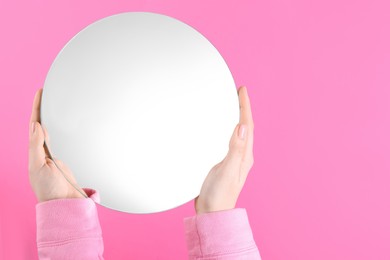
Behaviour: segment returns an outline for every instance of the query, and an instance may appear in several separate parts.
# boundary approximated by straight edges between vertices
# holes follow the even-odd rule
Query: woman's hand
[[[40,108],[42,93],[43,89],[39,89],[35,95],[32,112],[30,120],[29,143],[29,177],[32,188],[39,202],[57,199],[72,198],[83,198],[84,196],[71,185],[65,178],[50,158],[50,157],[44,146],[45,139],[48,146],[49,138],[47,131],[40,125]],[[70,169],[62,162],[60,160],[54,159],[56,164],[59,166],[67,178],[75,185],[77,185]],[[80,187],[79,191],[83,191]]]
[[[195,200],[195,207],[197,214],[206,213],[216,211],[226,210],[235,208],[236,202],[243,187],[247,176],[254,162],[253,155],[253,139],[254,125],[251,111],[250,102],[246,87],[240,87],[238,92],[239,96],[240,110],[240,122],[236,127],[230,140],[228,153],[225,158],[211,169],[202,186],[200,194]]]

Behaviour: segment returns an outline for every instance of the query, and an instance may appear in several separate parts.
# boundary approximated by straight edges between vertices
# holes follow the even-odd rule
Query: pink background
[[[169,15],[187,23],[199,30],[217,47],[226,60],[238,85],[245,84],[251,97],[255,123],[255,162],[237,206],[247,208],[255,239],[264,259],[390,259],[390,6],[388,1],[335,1],[289,0],[236,1],[11,1],[0,0],[0,120],[0,184],[0,259],[37,259],[35,239],[35,199],[28,182],[28,124],[34,93],[43,84],[50,65],[65,43],[87,25],[106,16],[127,11],[149,11]],[[148,215],[130,215],[98,207],[105,243],[105,259],[186,259],[186,249],[182,219],[195,213],[191,202],[178,208],[164,213]]]

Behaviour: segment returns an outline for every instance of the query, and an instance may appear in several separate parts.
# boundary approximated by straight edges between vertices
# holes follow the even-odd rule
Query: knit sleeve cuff
[[[98,193],[94,190],[90,189],[83,189],[87,194],[89,198],[60,199],[52,200],[39,203],[36,206],[37,234],[37,243],[38,247],[49,246],[79,239],[97,238],[96,239],[101,238],[101,228],[99,222],[95,203],[100,201]]]
[[[243,207],[234,209],[202,214],[187,218],[184,219],[186,238],[189,255],[195,257],[201,257],[223,255],[246,251],[257,251],[248,219],[246,211]]]

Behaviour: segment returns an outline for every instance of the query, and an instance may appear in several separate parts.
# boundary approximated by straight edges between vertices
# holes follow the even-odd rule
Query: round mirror
[[[69,41],[54,60],[44,84],[41,109],[41,121],[48,131],[50,138],[50,146],[53,156],[63,161],[72,171],[80,187],[93,188],[99,192],[102,206],[129,213],[147,213],[160,212],[182,205],[198,196],[203,182],[211,168],[226,156],[231,135],[239,119],[239,101],[233,78],[223,58],[212,44],[195,29],[184,23],[165,15],[143,12],[128,12],[106,17],[86,27]]]

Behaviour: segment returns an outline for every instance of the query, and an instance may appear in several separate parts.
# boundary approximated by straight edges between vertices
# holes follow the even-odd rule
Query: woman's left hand
[[[57,199],[74,198],[84,198],[84,196],[71,185],[66,179],[67,178],[75,185],[77,185],[72,173],[70,169],[60,160],[54,159],[56,164],[60,167],[66,177],[63,176],[61,172],[56,166],[45,149],[44,140],[49,147],[49,136],[45,128],[40,125],[40,112],[41,100],[43,89],[39,89],[35,95],[30,121],[29,140],[29,179],[33,190],[39,202]],[[83,192],[81,188],[78,189]]]

